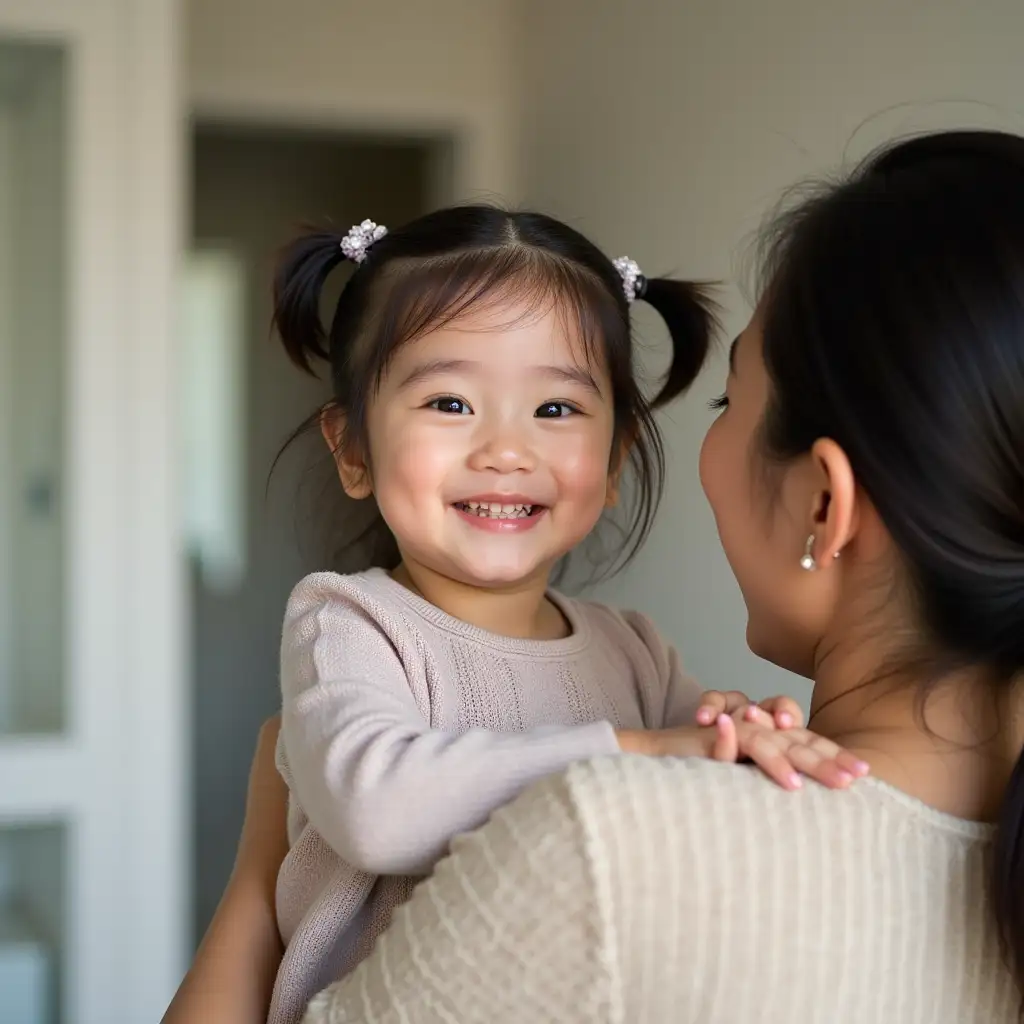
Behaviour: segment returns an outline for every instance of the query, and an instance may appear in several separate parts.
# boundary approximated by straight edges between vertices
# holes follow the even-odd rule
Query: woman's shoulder
[[[879,782],[867,778],[840,792],[808,782],[797,792],[784,791],[751,767],[713,762],[621,756],[576,764],[507,811],[518,826],[529,824],[535,849],[544,849],[544,822],[560,822],[566,849],[579,849],[586,869],[571,866],[572,883],[598,912],[601,963],[609,966],[612,996],[623,1004],[625,1019],[790,1019],[793,998],[801,997],[805,1020],[846,1020],[846,1003],[862,992],[886,1006],[907,998],[900,975],[884,975],[893,962],[918,962],[926,949],[929,970],[969,971],[1012,993],[987,953],[989,918],[975,909],[985,906],[985,869],[992,828],[948,817]],[[752,994],[735,990],[735,978],[752,974],[775,980]],[[755,1012],[758,999],[767,1000],[775,1009]],[[888,987],[879,995],[875,987],[884,976]],[[958,922],[955,934],[947,929],[949,919]]]
[[[685,759],[623,755],[575,763],[564,774],[563,783],[580,815],[589,822],[596,834],[604,830],[604,822],[613,823],[616,830],[627,834],[636,823],[639,839],[650,829],[659,832],[687,830],[691,821],[700,821],[704,828],[714,828],[717,822],[726,825],[720,809],[729,807],[728,826],[731,832],[742,826],[746,808],[756,809],[758,816],[803,795],[784,791],[769,780],[758,770],[745,765],[725,764],[702,758]]]
[[[818,847],[854,829],[895,828],[940,839],[986,841],[992,838],[993,827],[944,815],[885,783],[867,777],[844,790],[832,790],[808,780],[799,792],[785,791],[753,766],[721,763],[701,758],[681,759],[621,756],[578,763],[566,771],[564,782],[580,815],[589,822],[593,834],[608,833],[609,827],[625,835],[635,828],[639,842],[647,833],[655,844],[660,836],[677,834],[680,842],[693,846],[717,846],[720,838],[765,846],[782,842],[789,846],[803,837],[813,837]]]

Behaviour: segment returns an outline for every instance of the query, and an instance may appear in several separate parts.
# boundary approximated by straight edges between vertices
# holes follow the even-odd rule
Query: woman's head
[[[275,321],[291,359],[306,370],[315,357],[329,360],[334,399],[321,420],[349,495],[374,499],[404,558],[473,585],[502,586],[543,575],[594,528],[604,508],[617,500],[620,471],[630,463],[638,472],[626,553],[643,539],[660,495],[664,453],[651,409],[686,389],[703,364],[712,335],[709,306],[696,286],[659,279],[641,282],[644,297],[662,313],[672,333],[674,362],[655,401],[645,398],[637,379],[628,305],[633,293],[609,258],[572,228],[540,214],[510,213],[486,205],[441,209],[372,241],[341,293],[327,333],[319,318],[322,287],[331,271],[345,260],[341,235],[317,232],[296,242],[285,258],[276,283]]]
[[[757,315],[735,348],[726,409],[707,435],[701,471],[729,557],[747,601],[751,648],[774,662],[812,675],[838,624],[859,621],[863,634],[888,638],[887,662],[875,670],[911,665],[929,681],[969,668],[1004,692],[1024,671],[1024,139],[992,132],[952,132],[911,139],[874,156],[845,181],[824,190],[779,220],[770,234],[763,291]],[[999,879],[1005,931],[1019,966],[1024,965],[1024,841],[1021,817],[1024,770],[1007,795]],[[818,571],[800,567],[806,552]]]
[[[708,433],[703,463],[705,483],[741,584],[750,597],[751,644],[772,659],[801,669],[829,611],[826,598],[837,593],[826,572],[807,573],[800,564],[808,538],[817,564],[850,544],[883,555],[866,519],[876,515],[891,543],[892,565],[922,641],[944,662],[987,666],[1008,677],[1024,666],[1024,140],[1003,133],[941,133],[898,144],[869,160],[848,179],[823,191],[777,221],[769,237],[762,298],[755,318],[733,348],[727,410]],[[844,466],[854,486],[835,509],[834,482],[842,486]],[[810,588],[814,600],[799,601],[801,588]],[[784,543],[765,544],[766,529]]]

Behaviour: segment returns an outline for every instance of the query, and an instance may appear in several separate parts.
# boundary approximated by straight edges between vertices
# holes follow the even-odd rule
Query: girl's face
[[[700,456],[700,479],[713,511],[723,548],[742,592],[748,613],[747,642],[753,653],[808,678],[813,674],[815,649],[828,628],[837,604],[834,573],[808,573],[799,565],[809,535],[815,531],[815,516],[820,514],[819,485],[811,457],[782,466],[765,467],[759,434],[771,390],[762,355],[761,329],[756,315],[730,351],[730,368],[722,411],[707,433]]]
[[[405,560],[470,585],[492,588],[516,586],[548,575],[555,563],[588,535],[616,493],[611,473],[614,421],[611,384],[605,367],[587,360],[582,342],[558,307],[537,311],[512,300],[485,302],[459,319],[400,347],[390,365],[367,415],[368,461],[343,459],[342,478],[352,496],[374,496]]]

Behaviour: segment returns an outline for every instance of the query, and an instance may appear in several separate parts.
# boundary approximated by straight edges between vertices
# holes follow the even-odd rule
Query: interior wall
[[[246,530],[248,552],[245,578],[238,592],[210,592],[195,572],[192,585],[195,696],[194,700],[195,928],[201,935],[228,878],[240,831],[248,770],[259,724],[281,706],[278,676],[280,629],[288,593],[305,573],[328,566],[329,517],[338,510],[329,465],[323,462],[320,444],[301,445],[280,462],[267,489],[270,468],[288,435],[329,396],[325,385],[291,367],[280,344],[270,338],[272,274],[280,248],[307,223],[348,225],[368,217],[385,224],[403,223],[425,211],[433,152],[421,143],[377,144],[342,138],[201,125],[195,136],[193,166],[193,245],[227,248],[243,258],[248,274],[245,405],[247,409]]]
[[[296,121],[326,127],[362,128],[375,132],[453,132],[459,145],[449,185],[458,199],[491,196],[515,202],[520,196],[518,106],[521,85],[517,64],[518,1],[510,0],[432,0],[428,3],[411,3],[406,0],[252,0],[189,0],[187,7],[187,85],[191,107],[202,114]]]
[[[1024,33],[1024,6],[1017,0],[936,0],[925,7],[907,0],[867,0],[842,6],[806,0],[724,0],[704,4],[649,0],[524,0],[524,189],[530,202],[574,221],[613,254],[630,254],[648,271],[732,282],[738,274],[743,245],[785,186],[865,152],[896,133],[968,122],[1024,128],[1024,63],[1019,52]],[[662,417],[669,459],[666,497],[652,537],[632,568],[600,589],[604,599],[648,611],[680,647],[687,666],[707,685],[744,688],[759,695],[794,687],[792,679],[751,657],[744,645],[745,613],[697,479],[697,451],[711,417],[705,400],[721,390],[726,368],[721,358],[688,399]],[[727,340],[742,327],[749,310],[735,287],[727,288]],[[660,342],[655,321],[641,308],[638,321],[644,334]]]

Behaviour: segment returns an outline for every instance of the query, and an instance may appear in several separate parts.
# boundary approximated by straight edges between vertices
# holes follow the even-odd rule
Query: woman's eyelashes
[[[708,402],[709,408],[713,411],[724,411],[729,405],[728,395],[724,394]]]
[[[432,409],[447,415],[463,416],[473,414],[473,410],[468,402],[454,395],[446,395],[431,399],[424,408]],[[572,402],[554,400],[542,403],[535,411],[535,417],[548,419],[563,418],[582,414],[582,410]]]

